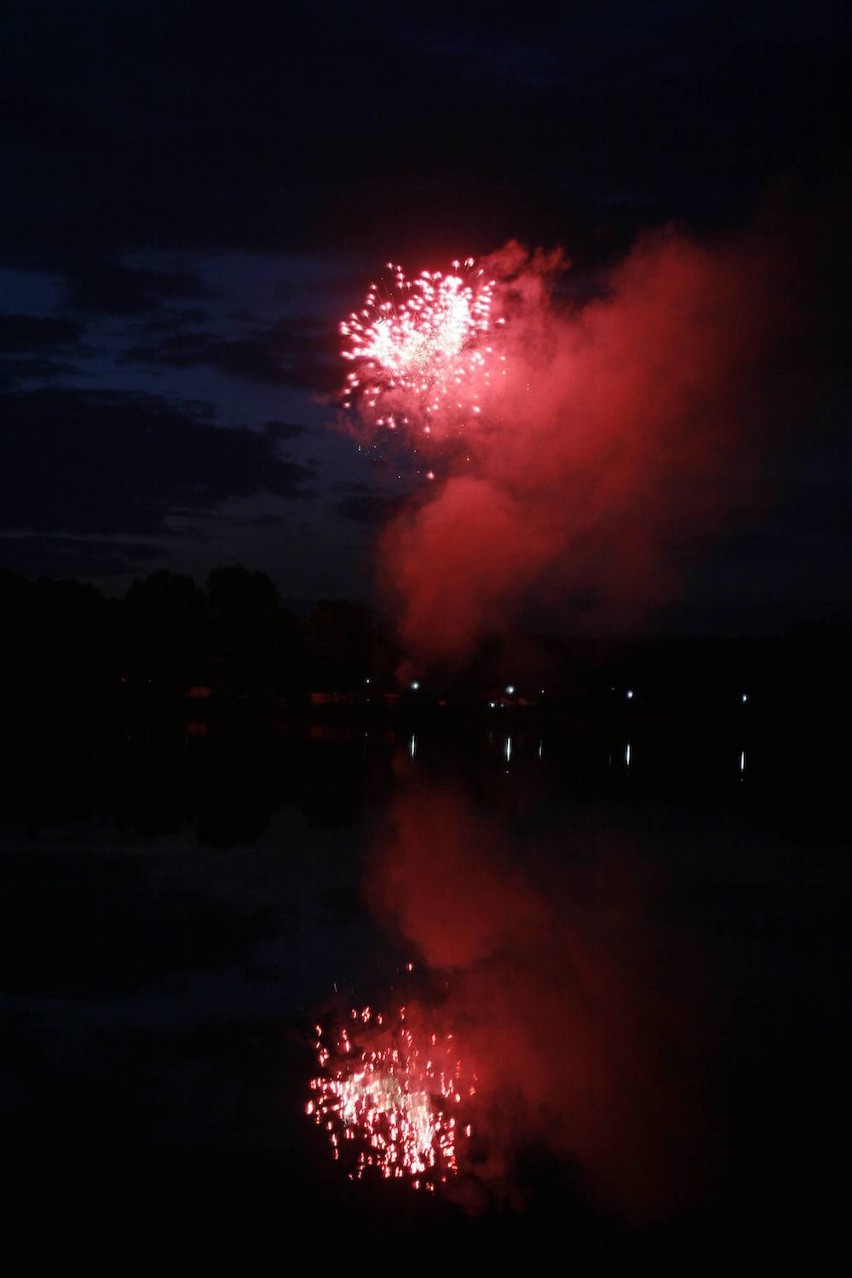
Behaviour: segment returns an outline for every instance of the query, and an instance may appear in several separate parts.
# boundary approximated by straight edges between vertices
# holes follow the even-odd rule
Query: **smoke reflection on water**
[[[499,1207],[524,1211],[541,1187],[533,1167],[565,1179],[567,1199],[611,1220],[642,1229],[689,1221],[717,1236],[759,1232],[781,1213],[799,1221],[813,1217],[820,1177],[803,1186],[797,1170],[820,1149],[842,1088],[839,1066],[831,1060],[839,991],[831,953],[839,938],[839,916],[825,887],[837,867],[831,850],[813,848],[807,855],[733,809],[705,813],[674,803],[554,794],[541,770],[541,741],[525,742],[526,769],[510,733],[491,739],[489,769],[463,778],[454,766],[428,765],[408,740],[397,756],[395,788],[376,817],[367,854],[364,891],[372,916],[402,956],[412,959],[427,997],[418,1005],[418,984],[409,987],[405,1005],[428,1026],[438,996],[441,1026],[451,1026],[465,1070],[477,1078],[477,1096],[464,1109],[473,1137],[458,1144],[459,1173],[440,1192],[473,1214]],[[628,782],[631,763],[622,747],[611,752],[609,764]],[[742,781],[742,755],[729,759],[732,793]]]
[[[33,1159],[32,1183],[44,1183],[34,1136],[75,1164],[85,1150],[203,1149],[201,1178],[211,1149],[286,1149],[284,1189],[308,1210],[335,1201],[338,1167],[304,1115],[311,1052],[304,1025],[333,990],[338,1010],[406,997],[410,1026],[451,1030],[478,1089],[465,1108],[473,1136],[457,1142],[459,1170],[430,1200],[473,1221],[503,1210],[522,1217],[544,1199],[558,1215],[579,1203],[638,1230],[684,1220],[757,1235],[781,1217],[824,1229],[837,1203],[826,1159],[846,1085],[844,952],[849,900],[848,843],[822,837],[798,819],[809,810],[801,796],[789,830],[763,818],[792,810],[793,785],[778,786],[755,749],[742,770],[740,740],[711,768],[704,799],[688,790],[693,765],[671,752],[653,761],[652,743],[640,731],[628,738],[565,739],[496,713],[476,749],[439,742],[426,722],[392,740],[385,734],[297,742],[282,752],[229,750],[211,734],[173,753],[110,755],[114,815],[58,820],[63,793],[39,779],[42,820],[28,836],[3,839],[4,1012],[16,1031],[8,1055],[8,1142]],[[383,1182],[370,1200],[383,1223],[400,1198]],[[152,1154],[151,1196],[170,1169]],[[759,813],[745,801],[762,783],[770,802]],[[8,804],[38,799],[18,786]],[[87,1104],[67,1103],[83,1088]]]
[[[532,1157],[569,1164],[595,1204],[631,1218],[656,1218],[705,1194],[714,1175],[716,1130],[706,1111],[710,1072],[721,1031],[719,1002],[704,952],[670,909],[670,886],[660,863],[642,852],[624,833],[577,812],[545,813],[521,793],[514,811],[496,811],[460,783],[412,769],[386,805],[367,857],[366,896],[373,914],[429,978],[430,1001],[441,988],[441,1020],[453,1029],[464,1066],[478,1078],[476,1099],[468,1106],[475,1137],[459,1146],[460,1177],[454,1184],[468,1205],[523,1200],[520,1165]],[[416,984],[405,999],[410,1015],[417,1000]]]

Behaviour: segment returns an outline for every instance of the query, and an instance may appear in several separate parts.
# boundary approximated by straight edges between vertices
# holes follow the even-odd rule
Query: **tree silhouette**
[[[374,627],[370,612],[363,604],[347,600],[327,600],[321,600],[314,606],[305,623],[308,652],[308,664],[312,688],[349,693],[362,691],[372,672]]]
[[[133,583],[123,603],[123,653],[127,661],[127,677],[150,686],[159,693],[169,696],[184,694],[191,684],[206,679],[211,661],[210,631],[206,600],[191,577],[162,570]]]
[[[302,637],[295,617],[283,607],[277,587],[266,574],[237,565],[218,567],[208,577],[206,590],[216,656],[216,680],[223,690],[252,695],[281,694],[300,686],[303,663]]]

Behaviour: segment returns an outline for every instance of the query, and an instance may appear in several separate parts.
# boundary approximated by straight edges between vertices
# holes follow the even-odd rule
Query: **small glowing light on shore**
[[[515,694],[515,686],[512,684],[508,684],[506,687],[506,693],[511,696]]]
[[[626,691],[626,697],[628,700],[632,700],[634,696],[634,692],[631,688]]]
[[[420,686],[420,682],[417,680],[413,680],[410,685],[411,690],[415,691],[419,690]]]
[[[748,700],[748,694],[746,693],[742,693],[740,698],[741,702],[741,703],[745,704]]]

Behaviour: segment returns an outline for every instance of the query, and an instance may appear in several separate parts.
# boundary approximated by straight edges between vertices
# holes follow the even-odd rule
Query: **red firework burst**
[[[493,315],[496,282],[470,259],[452,262],[452,273],[424,271],[411,281],[400,267],[388,262],[391,282],[384,292],[377,283],[371,286],[363,307],[340,325],[340,333],[348,340],[341,355],[353,364],[343,391],[343,406],[348,412],[356,409],[363,424],[390,429],[407,428],[421,435],[444,437],[470,424],[482,411],[481,399],[492,378],[493,367],[505,358],[496,354],[493,342],[495,328],[504,322]]]

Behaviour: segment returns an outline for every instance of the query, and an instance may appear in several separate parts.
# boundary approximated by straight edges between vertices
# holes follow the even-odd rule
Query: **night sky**
[[[373,598],[376,538],[423,481],[414,464],[359,444],[338,426],[333,398],[344,377],[337,325],[362,299],[384,262],[444,269],[453,257],[490,255],[513,238],[532,250],[562,248],[571,260],[556,303],[578,309],[606,295],[613,273],[644,237],[668,227],[689,243],[738,244],[741,263],[761,258],[778,287],[785,332],[754,371],[762,396],[731,416],[749,418],[745,442],[715,457],[709,484],[737,493],[699,540],[673,522],[650,550],[668,589],[610,617],[614,624],[652,631],[762,634],[848,616],[852,561],[847,212],[849,206],[852,34],[848,5],[829,3],[598,2],[568,6],[331,4],[87,3],[32,0],[5,16],[2,58],[3,177],[0,204],[0,564],[28,577],[74,577],[121,596],[134,579],[165,568],[203,580],[218,565],[236,563],[269,573],[294,608],[320,598]],[[568,630],[603,623],[578,601],[594,570],[559,594],[559,559],[547,565],[547,608],[531,609],[538,622]],[[689,418],[666,426],[688,439]],[[644,519],[635,496],[629,509],[636,528]],[[667,492],[680,484],[674,464],[666,476]],[[658,560],[682,564],[675,578]]]

